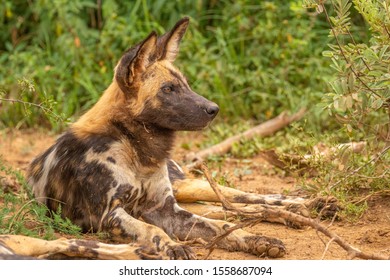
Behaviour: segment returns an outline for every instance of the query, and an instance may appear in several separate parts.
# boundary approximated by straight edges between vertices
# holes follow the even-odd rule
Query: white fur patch
[[[58,159],[56,156],[56,148],[54,148],[52,152],[46,157],[42,168],[43,171],[42,174],[37,182],[29,182],[29,184],[33,186],[33,189],[36,200],[39,202],[46,204],[47,200],[45,189],[48,179],[48,175],[53,166],[54,166],[58,163]],[[31,181],[34,179],[30,179]]]

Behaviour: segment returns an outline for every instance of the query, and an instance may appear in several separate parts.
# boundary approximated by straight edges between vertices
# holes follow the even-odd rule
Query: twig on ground
[[[363,141],[359,142],[353,142],[345,143],[332,147],[327,146],[323,143],[319,143],[313,147],[313,153],[304,155],[284,154],[279,154],[274,150],[265,150],[260,152],[260,155],[271,164],[286,171],[296,172],[300,175],[306,174],[304,175],[316,176],[318,172],[311,162],[318,159],[329,161],[336,165],[342,162],[346,162],[349,157],[352,153],[361,153],[367,145],[367,143]]]
[[[250,139],[256,136],[267,136],[272,134],[293,122],[298,120],[302,118],[306,111],[306,109],[300,109],[296,114],[288,115],[285,111],[276,117],[258,125],[244,132],[229,138],[225,140],[220,143],[206,149],[200,151],[196,153],[191,153],[186,156],[186,161],[191,162],[187,166],[187,168],[191,169],[198,166],[206,158],[211,155],[221,155],[225,154],[230,151],[233,145],[243,139]]]
[[[373,259],[378,260],[386,260],[390,259],[390,256],[386,256],[381,254],[363,252],[347,243],[345,240],[316,221],[285,210],[278,209],[264,208],[261,212],[255,213],[251,212],[249,213],[244,210],[237,208],[224,198],[216,183],[211,176],[209,171],[205,164],[201,164],[200,168],[203,172],[210,185],[219,197],[224,208],[230,211],[234,211],[238,214],[246,218],[251,218],[252,220],[243,225],[241,224],[236,227],[238,228],[233,227],[229,229],[229,233],[224,234],[222,238],[236,229],[241,228],[246,225],[252,224],[256,221],[252,219],[264,220],[264,217],[281,217],[294,223],[300,224],[305,226],[309,226],[325,235],[335,242],[348,253],[349,258]],[[216,242],[211,242],[210,246],[214,245]]]
[[[334,241],[334,238],[331,238],[326,245],[324,251],[322,255],[321,260],[323,260],[326,254],[329,249],[330,244]]]
[[[204,257],[204,260],[207,260],[215,248],[217,243],[237,229],[241,229],[245,227],[252,226],[261,222],[263,220],[257,219],[251,219],[253,220],[248,220],[229,228],[222,234],[213,238],[213,240],[206,245],[206,249],[210,249],[209,250],[208,254]]]

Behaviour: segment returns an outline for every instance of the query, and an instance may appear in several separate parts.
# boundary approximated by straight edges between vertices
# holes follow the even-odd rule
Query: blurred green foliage
[[[230,0],[216,1],[188,0],[178,1],[158,0],[154,1],[144,0],[125,1],[115,0],[38,0],[34,1],[16,0],[3,0],[0,6],[0,85],[0,97],[9,98],[40,104],[50,101],[50,110],[57,116],[72,117],[91,107],[111,81],[114,67],[122,52],[145,37],[153,29],[161,34],[183,16],[190,16],[191,24],[183,42],[177,65],[187,76],[194,90],[218,103],[221,107],[220,120],[232,120],[240,118],[262,120],[270,118],[284,110],[296,111],[300,107],[306,106],[312,109],[311,124],[318,130],[325,129],[329,123],[315,106],[329,89],[326,81],[330,74],[329,62],[321,56],[328,39],[328,31],[325,18],[303,8],[301,1],[260,1]],[[29,108],[30,114],[24,114],[26,104],[1,102],[0,127],[43,126],[60,130],[64,123],[55,118],[48,118],[36,107]],[[17,82],[24,79],[31,80],[35,86],[35,91],[21,90]]]

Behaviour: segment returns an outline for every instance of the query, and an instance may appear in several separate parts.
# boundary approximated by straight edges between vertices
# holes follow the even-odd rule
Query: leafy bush
[[[330,57],[332,61],[332,68],[337,72],[337,78],[330,83],[333,91],[328,94],[329,112],[337,117],[345,126],[348,132],[359,131],[366,137],[370,136],[371,140],[390,141],[389,127],[390,107],[390,24],[390,16],[388,4],[377,1],[354,1],[354,7],[363,17],[370,27],[371,36],[368,43],[362,42],[355,39],[350,30],[352,25],[349,11],[353,2],[346,0],[335,1],[335,8],[336,16],[329,18],[332,26],[330,36],[335,39],[335,43],[330,45],[330,50],[325,52],[324,55]]]
[[[322,173],[318,181],[329,192],[341,196],[346,200],[360,205],[368,198],[374,195],[390,192],[390,176],[389,172],[390,160],[389,150],[390,146],[390,9],[388,1],[362,0],[333,0],[326,6],[323,1],[311,0],[306,0],[305,4],[310,8],[314,8],[320,13],[324,13],[329,24],[330,30],[329,36],[334,40],[329,45],[329,50],[323,52],[324,56],[331,59],[334,76],[330,83],[332,91],[326,95],[324,100],[330,115],[335,117],[343,125],[350,140],[366,141],[367,146],[363,154],[350,156],[347,162],[343,163],[341,170],[335,170],[328,165],[323,165]],[[351,18],[352,13],[357,12],[369,28],[368,40],[361,40],[358,35],[362,35],[354,30],[355,24]],[[357,198],[361,193],[365,194],[365,199]]]
[[[3,31],[0,35],[0,61],[3,66],[0,70],[0,86],[3,98],[11,98],[40,104],[51,97],[52,112],[58,116],[71,117],[90,107],[94,103],[111,80],[114,66],[123,51],[143,38],[154,28],[161,34],[181,17],[188,14],[193,20],[182,46],[181,56],[177,62],[188,77],[196,91],[218,102],[221,106],[221,117],[232,119],[238,117],[264,119],[271,117],[283,110],[295,111],[299,107],[318,103],[327,86],[323,81],[329,73],[325,60],[320,56],[326,35],[323,19],[317,21],[315,15],[307,12],[298,1],[263,1],[255,4],[251,1],[240,0],[208,1],[189,1],[143,0],[129,1],[107,0],[103,1],[81,0],[70,1],[60,0],[18,1],[4,0],[0,6],[0,25]],[[0,122],[4,126],[25,126],[44,125],[58,129],[63,124],[56,119],[45,119],[37,108],[31,108],[31,114],[26,118],[23,111],[25,104],[7,104],[3,101]],[[30,79],[37,87],[33,93],[19,90],[17,80]],[[314,110],[313,126],[322,127],[319,110]]]

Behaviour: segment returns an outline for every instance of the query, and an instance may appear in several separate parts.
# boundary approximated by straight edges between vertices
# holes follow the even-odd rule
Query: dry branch
[[[199,179],[193,179],[187,178],[182,180],[178,180],[173,183],[173,190],[177,201],[181,203],[188,203],[201,201],[214,202],[221,202],[214,191],[210,188],[210,184],[206,181]],[[231,202],[235,203],[258,204],[272,204],[272,202],[279,202],[281,198],[281,195],[263,195],[255,193],[244,192],[233,188],[220,186],[223,196]],[[283,196],[282,205],[288,205],[292,203],[301,203],[302,199],[287,196]]]
[[[335,164],[333,165],[345,164],[352,153],[361,153],[367,145],[367,143],[363,141],[361,142],[352,142],[340,144],[334,147],[329,147],[321,142],[313,147],[313,154],[307,154],[302,156],[290,154],[279,154],[274,150],[261,151],[260,155],[271,164],[281,169],[291,172],[295,172],[300,175],[307,175],[314,176],[318,175],[318,171],[313,167],[311,163],[314,159],[324,159]]]
[[[23,259],[24,257],[44,259],[51,259],[65,256],[73,258],[86,258],[108,260],[106,259],[115,260],[142,259],[162,259],[163,257],[158,252],[154,252],[148,248],[144,247],[137,247],[130,244],[108,244],[92,240],[80,239],[71,239],[61,238],[54,240],[47,241],[42,239],[18,235],[0,235],[0,259]]]
[[[244,132],[231,137],[225,140],[220,143],[206,149],[200,151],[196,153],[191,153],[186,156],[185,160],[192,163],[186,167],[191,168],[197,165],[206,158],[211,155],[221,155],[225,154],[230,151],[233,145],[243,139],[250,139],[256,136],[267,136],[272,134],[293,122],[298,120],[302,118],[306,111],[306,109],[300,109],[298,112],[292,115],[288,115],[285,111],[276,117],[258,125]]]
[[[231,218],[234,219],[238,217],[237,212],[233,211],[224,210],[220,204],[198,203],[180,203],[179,205],[186,210],[194,214],[204,217],[213,219],[224,220]],[[252,205],[237,203],[233,203],[234,207],[245,211],[245,213],[258,213],[263,211],[264,206],[260,204],[252,204]],[[263,217],[268,219],[263,221],[265,221],[273,223],[286,224],[286,220],[280,217]],[[309,214],[309,212],[307,211],[306,215],[307,217]]]
[[[235,229],[250,225],[255,224],[262,220],[267,219],[270,217],[280,217],[290,221],[291,222],[311,227],[327,236],[346,251],[351,259],[356,258],[366,259],[385,260],[390,259],[390,256],[385,256],[380,254],[363,252],[347,243],[345,240],[316,221],[310,218],[307,218],[285,210],[264,208],[261,212],[255,213],[251,212],[249,213],[242,209],[236,207],[228,201],[225,198],[219,189],[217,184],[212,178],[206,166],[203,163],[200,167],[211,186],[221,201],[223,206],[226,210],[233,211],[242,216],[251,219],[251,221],[247,221],[242,225],[237,225]],[[224,234],[215,238],[208,246],[208,248],[213,248],[218,241],[232,232],[230,231]]]

